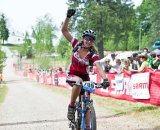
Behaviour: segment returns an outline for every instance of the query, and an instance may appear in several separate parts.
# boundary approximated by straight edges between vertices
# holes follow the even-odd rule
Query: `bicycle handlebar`
[[[88,84],[92,85],[93,88],[103,88],[103,84],[101,83],[97,83],[90,81],[82,81],[82,82],[70,80],[66,80],[66,82],[71,83],[78,85],[80,85],[84,86],[84,84]]]

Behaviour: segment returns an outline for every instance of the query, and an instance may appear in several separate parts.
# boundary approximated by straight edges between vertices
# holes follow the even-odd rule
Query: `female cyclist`
[[[96,38],[96,34],[95,32],[91,30],[87,30],[83,32],[82,37],[82,41],[79,42],[77,39],[72,37],[68,30],[69,21],[72,15],[73,16],[75,14],[75,10],[73,9],[69,9],[67,12],[67,16],[62,26],[62,28],[61,30],[64,36],[71,44],[74,50],[71,59],[71,63],[69,68],[69,72],[67,78],[71,80],[80,82],[85,81],[89,81],[89,71],[90,59],[91,57],[93,65],[95,65],[96,66],[99,73],[103,80],[103,84],[104,88],[105,88],[109,87],[109,83],[105,73],[103,70],[101,65],[99,61],[99,56],[95,53],[94,44]],[[68,107],[68,111],[67,118],[72,121],[73,120],[74,120],[75,113],[74,109],[76,100],[81,91],[81,85],[77,85],[79,86],[73,86],[71,96],[70,103]],[[94,54],[91,55],[91,53],[92,53]],[[78,49],[75,49],[76,48]]]

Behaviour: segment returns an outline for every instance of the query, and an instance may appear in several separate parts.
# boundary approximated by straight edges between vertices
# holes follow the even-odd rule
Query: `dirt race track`
[[[69,130],[68,125],[68,121],[66,117],[67,107],[69,100],[68,96],[62,95],[55,93],[49,89],[47,89],[43,86],[29,80],[23,77],[15,75],[13,68],[13,63],[16,60],[9,56],[6,63],[7,65],[4,72],[4,79],[8,88],[8,92],[4,102],[0,106],[0,130]],[[109,111],[110,110],[105,110],[101,108],[95,104],[95,106],[97,117],[97,130],[119,130],[117,129],[125,130],[160,130],[160,118],[159,113],[153,117],[145,117],[145,115],[129,115],[117,116]]]

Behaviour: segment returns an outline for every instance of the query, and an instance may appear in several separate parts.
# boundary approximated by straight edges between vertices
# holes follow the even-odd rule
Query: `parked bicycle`
[[[90,116],[88,117],[90,117],[89,122],[90,120],[90,130],[96,130],[97,128],[96,119],[96,115],[95,110],[93,105],[93,101],[94,100],[90,99],[90,94],[94,92],[95,90],[95,88],[103,88],[102,83],[96,83],[91,81],[87,81],[79,82],[67,80],[68,83],[73,83],[73,85],[76,84],[74,85],[80,84],[82,85],[82,89],[84,89],[84,94],[80,93],[78,100],[77,102],[76,100],[75,111],[75,119],[69,122],[69,128],[71,128],[73,130],[85,130],[86,128],[86,116],[87,112],[90,112]]]

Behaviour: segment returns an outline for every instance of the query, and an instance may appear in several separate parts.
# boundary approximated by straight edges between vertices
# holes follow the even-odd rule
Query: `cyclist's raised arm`
[[[105,72],[104,72],[101,64],[99,63],[101,62],[96,62],[95,64],[98,71],[100,75],[103,79],[106,79],[107,78]]]
[[[72,38],[73,38],[69,32],[68,30],[69,18],[66,17],[65,21],[64,22],[61,30],[65,38],[70,42],[71,42]]]
[[[61,30],[66,39],[70,42],[71,42],[72,38],[73,38],[69,32],[68,29],[69,21],[71,17],[75,14],[75,10],[73,9],[69,9],[67,12],[67,16],[62,26],[62,29]]]

